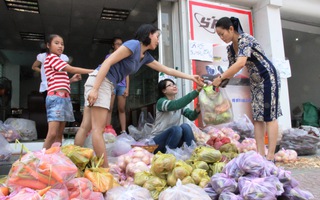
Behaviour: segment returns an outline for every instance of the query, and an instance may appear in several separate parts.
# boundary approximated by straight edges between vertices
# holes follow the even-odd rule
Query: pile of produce
[[[275,166],[272,162],[268,161],[255,151],[250,151],[242,154],[232,160],[223,168],[222,173],[218,173],[212,176],[210,181],[205,190],[209,195],[213,199],[262,199],[275,200],[280,197],[286,199],[310,199],[314,198],[311,193],[300,189],[296,180],[290,176],[290,172]]]
[[[32,152],[28,152],[15,162],[13,164],[8,176],[5,181],[4,184],[0,185],[1,190],[0,195],[0,199],[26,199],[43,200],[59,199],[63,200],[68,199],[83,199],[102,200],[104,199],[103,194],[108,190],[119,185],[114,179],[112,174],[109,173],[109,169],[100,167],[102,160],[94,157],[91,149],[82,148],[72,145],[63,147],[63,153],[61,150],[60,143],[54,143],[50,149]],[[83,177],[76,177],[78,176],[82,176],[83,173]]]
[[[177,182],[180,180],[183,185],[189,184],[193,184],[198,186],[202,188],[206,186],[210,179],[209,175],[221,171],[225,163],[220,163],[222,156],[220,152],[211,147],[206,147],[202,146],[194,149],[193,153],[189,159],[185,161],[181,160],[176,160],[175,156],[171,154],[163,154],[160,152],[154,155],[151,165],[150,171],[145,171],[136,173],[134,177],[134,183],[137,185],[147,189],[150,191],[151,195],[154,199],[158,199],[160,194],[168,188],[176,186]]]
[[[309,192],[300,189],[296,180],[290,176],[290,172],[276,166],[255,152],[256,146],[254,138],[245,138],[241,143],[239,134],[227,126],[218,128],[212,126],[205,129],[206,133],[200,131],[194,135],[202,141],[194,143],[190,146],[184,145],[180,148],[174,149],[167,148],[167,154],[159,153],[153,154],[140,147],[114,149],[123,142],[131,142],[131,138],[126,135],[119,137],[105,137],[113,147],[112,153],[120,153],[109,164],[109,168],[101,168],[102,158],[95,157],[92,149],[79,147],[71,144],[60,147],[60,144],[54,144],[50,149],[32,152],[28,152],[13,164],[8,177],[4,183],[0,183],[0,199],[43,199],[47,200],[56,199],[71,199],[108,200],[120,199],[125,200],[145,200],[157,199],[164,200],[187,199],[213,199],[217,200],[236,199],[312,199],[313,195]],[[289,149],[282,149],[276,154],[276,158],[283,162],[297,162],[302,159],[297,157],[297,153]],[[6,141],[0,133],[2,138]]]
[[[110,171],[114,176],[117,181],[123,186],[132,184],[134,181],[135,174],[139,172],[147,172],[149,171],[151,166],[150,165],[154,155],[146,150],[140,147],[133,147],[129,152],[118,157],[117,162],[114,164],[110,164]]]

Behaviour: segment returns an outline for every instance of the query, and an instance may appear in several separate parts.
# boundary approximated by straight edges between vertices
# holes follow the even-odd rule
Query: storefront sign
[[[190,58],[192,61],[193,73],[202,76],[220,74],[229,67],[229,62],[227,56],[227,52],[226,48],[228,44],[224,43],[216,33],[215,28],[216,22],[223,17],[236,17],[240,20],[243,30],[251,35],[253,34],[252,19],[252,15],[250,10],[247,10],[235,8],[225,5],[219,5],[214,3],[203,1],[193,1],[189,0],[189,18],[190,30],[189,53]],[[251,108],[250,104],[251,100],[250,95],[250,89],[248,85],[248,73],[245,67],[243,70],[236,74],[234,80],[229,82],[229,84],[226,88],[227,94],[232,105],[233,113],[235,119],[245,114],[251,118]]]

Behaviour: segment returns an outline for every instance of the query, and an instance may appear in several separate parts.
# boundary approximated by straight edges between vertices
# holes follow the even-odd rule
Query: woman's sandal
[[[275,159],[271,160],[266,160],[273,163],[274,165],[276,163]]]
[[[276,163],[275,159],[271,160],[269,160],[265,157],[264,157],[267,161],[274,163],[272,164],[276,164]]]

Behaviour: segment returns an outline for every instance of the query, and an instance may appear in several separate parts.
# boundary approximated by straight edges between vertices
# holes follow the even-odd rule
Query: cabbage
[[[175,186],[177,181],[177,179],[174,174],[173,172],[169,172],[167,176],[167,184],[171,186]]]
[[[140,172],[135,173],[134,178],[134,182],[136,185],[143,186],[146,181],[149,180],[152,175],[151,174],[151,173],[144,171]]]
[[[226,164],[227,163],[221,162],[217,162],[211,165],[210,166],[210,167],[212,171],[212,175],[217,174],[215,173],[220,173]]]
[[[198,185],[201,181],[203,178],[207,178],[208,176],[207,172],[205,171],[207,170],[199,169],[194,169],[191,174],[191,176],[195,183],[196,184]]]
[[[194,184],[195,184],[195,183],[191,176],[189,176],[185,177],[182,181],[182,185],[183,183],[184,185],[189,183]]]
[[[207,163],[203,161],[195,161],[193,165],[195,169],[196,168],[203,169],[207,171],[209,170],[209,167]]]
[[[186,168],[182,167],[176,167],[173,169],[174,177],[175,175],[176,179],[180,179],[181,180],[185,178],[185,177],[190,175],[191,174]]]
[[[189,173],[190,174],[191,173],[193,169],[190,165],[185,162],[181,160],[180,160],[176,162],[175,163],[175,167],[182,167],[186,169]]]
[[[155,176],[151,176],[150,179],[149,179],[144,183],[143,188],[145,188],[149,190],[151,194],[151,195],[154,199],[158,199],[159,196],[162,191],[165,190],[166,186],[166,181],[160,178]]]
[[[235,144],[229,143],[222,145],[219,150],[220,150],[221,154],[223,152],[227,152],[227,153],[231,152],[238,153],[238,149]]]
[[[192,155],[192,159],[195,161],[203,161],[207,163],[212,163],[217,162],[221,160],[222,156],[220,152],[220,151],[214,149],[210,147],[208,147],[200,146],[195,149]]]
[[[176,160],[175,156],[171,154],[163,154],[159,151],[153,158],[151,168],[151,172],[155,175],[160,175],[168,174],[168,172],[172,171],[173,167],[174,168]]]
[[[206,187],[209,182],[210,182],[210,178],[208,176],[203,178],[202,178],[199,183],[199,186],[202,188]]]

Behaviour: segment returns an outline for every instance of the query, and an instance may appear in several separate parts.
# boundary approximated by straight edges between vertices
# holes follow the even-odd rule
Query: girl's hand
[[[124,97],[128,97],[129,96],[129,92],[128,89],[126,89],[123,94]]]
[[[203,79],[198,75],[192,75],[192,79],[190,79],[198,84],[196,85],[203,87],[204,85]]]
[[[82,80],[81,74],[74,74],[70,79],[71,84],[72,82],[76,82]]]
[[[98,91],[96,89],[92,89],[89,93],[87,100],[88,100],[89,106],[89,107],[93,106],[96,101],[98,97]]]
[[[197,92],[200,92],[202,90],[203,86],[201,86],[197,85],[197,89],[196,87]]]

